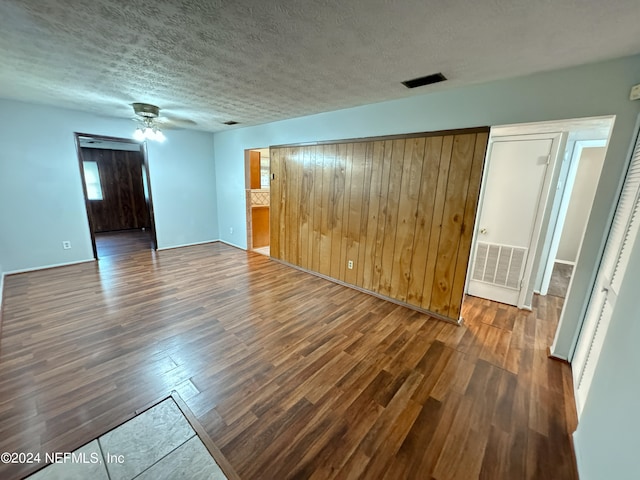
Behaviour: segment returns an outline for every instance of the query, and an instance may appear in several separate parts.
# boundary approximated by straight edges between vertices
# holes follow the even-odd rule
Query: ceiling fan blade
[[[162,116],[158,119],[157,123],[160,128],[171,129],[180,129],[191,128],[197,125],[195,121],[190,119],[175,117],[166,117]]]

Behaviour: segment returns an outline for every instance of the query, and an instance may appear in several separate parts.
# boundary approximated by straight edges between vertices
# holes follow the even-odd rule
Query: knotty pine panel
[[[415,235],[418,204],[424,155],[425,138],[406,139],[404,157],[404,162],[400,192],[400,202],[398,212],[398,221],[396,235],[396,244],[394,255],[390,296],[402,301],[406,301],[409,280],[411,272],[411,264],[413,253],[413,243]]]
[[[330,203],[331,207],[329,211],[329,228],[331,232],[331,248],[330,277],[341,279],[342,253],[342,242],[341,233],[343,229],[344,202],[345,186],[345,176],[346,152],[339,150],[347,145],[337,145],[338,151],[335,157],[335,162],[331,182]]]
[[[476,137],[476,142],[469,181],[468,193],[466,200],[463,223],[460,229],[470,229],[469,235],[463,230],[464,235],[461,234],[453,281],[452,292],[457,292],[464,289],[466,278],[467,268],[470,257],[473,227],[479,198],[471,194],[473,192],[479,192],[480,189],[485,152],[488,141],[488,134],[478,134]],[[451,302],[449,309],[449,318],[456,318],[460,317],[461,305],[459,302]]]
[[[431,223],[431,229],[430,240],[427,252],[427,262],[424,272],[425,276],[422,295],[422,307],[428,309],[431,305],[431,297],[435,274],[436,261],[438,256],[438,246],[442,227],[444,206],[453,141],[453,136],[445,136],[443,140],[440,158],[436,188],[434,208],[430,219]]]
[[[277,259],[283,258],[280,246],[280,238],[281,234],[280,229],[282,224],[280,216],[285,214],[286,202],[281,191],[281,185],[283,181],[281,177],[280,166],[280,158],[281,150],[270,151],[270,169],[272,177],[270,181],[270,256]],[[273,177],[279,180],[276,181]]]
[[[311,207],[313,187],[313,169],[311,165],[311,153],[308,148],[302,151],[302,169],[301,186],[299,214],[300,230],[300,261],[299,265],[303,268],[308,269],[310,265],[311,247],[309,239],[312,228],[313,219],[311,215],[312,211]]]
[[[337,178],[339,187],[341,191],[341,197],[336,214],[337,218],[340,222],[340,226],[336,229],[338,234],[333,243],[335,250],[339,254],[336,267],[332,262],[332,272],[335,267],[338,275],[331,275],[343,281],[346,275],[347,255],[347,238],[341,233],[348,224],[348,214],[350,206],[350,192],[345,188],[351,184],[352,162],[352,145],[344,144],[338,145],[338,158],[337,160],[340,171]]]
[[[366,230],[363,233],[365,237],[363,244],[363,248],[364,254],[362,287],[368,290],[372,290],[374,271],[376,248],[376,242],[381,194],[383,164],[384,142],[377,141],[372,144],[372,160],[371,177],[369,185],[365,185],[365,189],[369,197],[369,212]]]
[[[416,220],[416,229],[414,235],[408,292],[406,301],[413,305],[422,305],[423,289],[425,278],[425,272],[431,236],[432,223],[431,219],[434,211],[440,164],[440,160],[443,141],[443,137],[431,137],[426,139],[423,161],[423,170],[421,174],[421,181]]]
[[[404,159],[405,139],[400,140],[393,140],[391,158],[385,220],[383,232],[384,237],[382,241],[381,264],[380,278],[377,292],[389,297],[391,294],[392,271],[394,266],[394,255],[395,243],[397,235],[397,219],[399,204]]]
[[[360,245],[358,251],[358,259],[355,264],[357,271],[357,277],[356,284],[361,287],[364,280],[364,271],[366,248],[366,238],[369,216],[370,202],[369,189],[368,187],[371,183],[373,167],[373,143],[368,141],[365,157],[365,171],[363,183],[363,197],[361,208],[360,237]]]
[[[300,179],[301,161],[299,148],[293,148],[289,150],[289,158],[295,159],[295,161],[282,163],[283,167],[287,170],[287,175],[290,181],[284,186],[287,190],[287,197],[289,200],[289,206],[286,227],[286,232],[293,232],[287,236],[287,248],[286,253],[287,257],[292,259],[294,264],[300,264],[299,248],[300,232],[299,226],[300,224],[299,217]]]
[[[276,259],[456,321],[459,317],[467,268],[483,163],[488,137],[488,128],[418,135],[398,136],[390,138],[271,148],[271,168],[274,175],[271,188],[271,255]],[[353,261],[353,268],[348,268],[348,261]]]
[[[376,223],[375,246],[375,254],[373,260],[373,275],[371,289],[373,291],[377,291],[381,275],[382,265],[382,252],[386,219],[387,204],[389,187],[389,179],[391,163],[392,141],[388,140],[384,142],[382,161],[382,175],[379,194],[380,198],[378,209],[378,219]]]
[[[362,142],[353,145],[353,152],[351,176],[351,183],[348,189],[350,192],[350,199],[348,213],[348,222],[346,230],[342,233],[346,236],[346,256],[345,265],[350,260],[354,262],[353,269],[346,268],[345,273],[344,281],[351,284],[357,285],[357,262],[360,245],[360,236],[362,217],[364,180],[366,169],[366,143]]]
[[[430,310],[442,315],[448,315],[452,293],[451,289],[461,234],[472,160],[475,144],[475,135],[458,135],[453,140],[453,144],[442,219],[442,224],[438,246],[430,306]]]
[[[321,231],[322,211],[323,181],[323,167],[324,155],[322,146],[315,146],[311,150],[314,168],[314,183],[313,202],[312,206],[313,210],[313,230],[310,239],[312,250],[311,266],[310,270],[320,272]]]
[[[325,145],[321,147],[323,151],[322,156],[322,192],[320,206],[321,217],[320,230],[320,240],[319,263],[318,272],[324,275],[330,276],[331,246],[332,235],[330,223],[330,211],[332,210],[333,202],[331,187],[332,185],[333,171],[335,167],[335,155],[333,151],[337,147],[334,145]]]

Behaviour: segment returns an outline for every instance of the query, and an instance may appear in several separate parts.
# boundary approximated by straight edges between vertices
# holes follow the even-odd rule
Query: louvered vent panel
[[[473,279],[487,283],[518,290],[520,286],[520,281],[526,258],[527,249],[522,248],[483,242],[478,242],[474,264]]]
[[[488,246],[487,244],[478,242],[473,272],[472,279],[481,281],[483,280],[484,270],[485,265],[487,256]]]
[[[524,268],[527,250],[522,248],[513,248],[512,251],[511,266],[510,264],[509,273],[505,285],[511,288],[519,289],[519,285],[522,275],[522,271]]]
[[[508,251],[502,251],[498,258],[498,262],[495,279],[494,283],[501,285],[506,285],[508,277],[511,257],[512,256],[506,252]]]
[[[483,281],[490,283],[494,283],[495,277],[495,272],[499,254],[500,254],[500,247],[495,245],[489,245],[488,252],[484,274]]]

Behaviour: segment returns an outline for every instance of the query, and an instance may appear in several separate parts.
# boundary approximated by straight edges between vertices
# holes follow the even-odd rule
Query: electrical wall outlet
[[[233,234],[233,227],[230,227],[229,229],[229,233],[232,234]]]
[[[352,260],[349,260],[347,265],[348,269],[353,269],[354,264]]]
[[[69,241],[63,241],[62,243],[63,249],[71,249],[71,242]]]
[[[636,84],[638,85],[633,86],[630,93],[630,100],[639,100],[640,98],[640,84]]]

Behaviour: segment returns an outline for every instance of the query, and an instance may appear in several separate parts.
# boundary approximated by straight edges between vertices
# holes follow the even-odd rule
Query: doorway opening
[[[247,220],[247,249],[267,256],[270,256],[270,148],[245,149],[245,177]]]
[[[133,253],[142,250],[157,250],[157,243],[147,157],[145,144],[129,139],[80,133],[75,133],[79,164],[92,243],[94,258],[98,259]]]
[[[570,290],[575,262],[578,257],[595,194],[615,117],[608,116],[492,127],[487,153],[465,293],[531,310],[534,294],[559,296],[561,304]]]
[[[597,188],[598,182],[604,163],[607,143],[607,139],[588,139],[578,140],[571,138],[567,141],[568,169],[564,182],[559,183],[558,192],[560,196],[558,213],[555,223],[549,226],[549,250],[546,255],[547,261],[540,264],[534,292],[544,295],[550,295],[565,298],[576,262]]]

